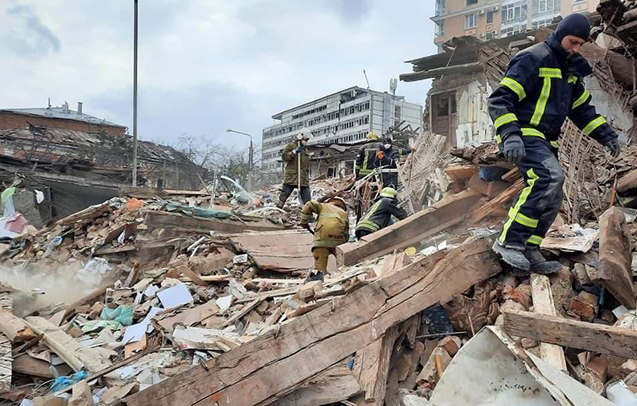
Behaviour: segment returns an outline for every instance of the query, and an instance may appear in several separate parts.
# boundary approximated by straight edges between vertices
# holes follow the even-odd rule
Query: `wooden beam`
[[[245,305],[242,310],[236,313],[225,322],[222,327],[224,328],[235,323],[236,321],[241,319],[254,309],[259,306],[263,299],[256,299],[250,303]]]
[[[67,320],[74,315],[77,308],[81,306],[92,304],[100,299],[105,299],[106,290],[110,285],[105,286],[97,289],[85,296],[79,299],[67,307],[64,314],[62,321]]]
[[[476,165],[471,165],[453,164],[455,165],[450,165],[445,168],[444,171],[453,181],[463,183],[468,181],[475,175],[476,175],[480,168]]]
[[[467,185],[469,188],[483,195],[488,195],[489,184],[483,180],[477,175],[479,174],[474,174],[468,182]]]
[[[637,331],[593,323],[577,321],[554,316],[538,314],[522,311],[508,311],[503,313],[504,317],[504,330],[510,335],[527,338],[571,348],[608,354],[623,358],[637,359]]]
[[[25,320],[32,330],[39,334],[44,334],[42,341],[71,367],[74,371],[78,371],[84,368],[90,373],[95,373],[109,366],[110,362],[96,349],[84,347],[78,342],[58,327],[42,317],[27,317]]]
[[[468,190],[457,194],[449,196],[434,205],[391,226],[364,237],[358,242],[343,244],[336,248],[337,254],[337,261],[339,266],[349,266],[360,262],[364,259],[380,256],[398,249],[417,243],[426,238],[461,222],[469,211],[480,199],[482,194]]]
[[[14,372],[16,373],[48,379],[55,379],[55,376],[51,370],[49,363],[40,359],[33,358],[27,354],[23,354],[16,357],[13,361],[12,367]],[[57,372],[61,377],[68,373],[72,373],[72,369],[63,364],[56,367]]]
[[[277,334],[265,334],[214,359],[131,396],[125,400],[128,406],[154,405],[161,406],[179,404],[184,406],[199,405],[239,406],[266,403],[277,398],[299,383],[317,374],[373,342],[391,327],[436,304],[446,302],[475,284],[499,273],[501,269],[497,258],[491,250],[493,239],[472,239],[448,253],[442,260],[436,262],[437,256],[424,258],[380,280],[334,300],[332,305],[322,306],[282,326]]]
[[[206,287],[208,285],[201,277],[201,276],[192,270],[186,265],[182,265],[174,269],[180,274],[190,279],[191,281],[200,286]]]
[[[501,177],[502,180],[511,184],[516,182],[517,180],[522,178],[521,173],[520,175],[520,171],[517,167],[510,170]]]
[[[531,278],[532,296],[534,312],[538,314],[557,316],[557,312],[555,306],[550,281],[546,275],[532,274]],[[558,345],[542,342],[540,345],[541,358],[548,363],[563,371],[567,371],[567,367],[563,349]]]
[[[617,192],[622,193],[627,191],[633,189],[637,188],[637,168],[620,178],[617,185]]]
[[[159,197],[164,198],[173,196],[196,197],[210,197],[210,193],[208,191],[198,190],[178,190],[164,189],[145,187],[119,186],[119,196],[126,197],[143,198],[141,199]]]
[[[628,229],[625,217],[622,211],[615,207],[611,207],[600,217],[599,226],[599,259],[600,265],[598,273],[598,278],[603,286],[628,309],[636,309],[635,295],[632,281],[631,258],[631,233]]]
[[[503,205],[512,200],[523,187],[524,183],[523,179],[518,179],[516,182],[503,192],[493,199],[484,205],[471,211],[471,222],[474,223],[478,222],[487,217],[495,213],[499,212]]]
[[[385,395],[386,383],[390,365],[390,359],[395,341],[398,337],[398,326],[393,326],[382,336],[356,353],[356,356],[353,371],[354,375],[364,393],[365,405],[383,406]]]
[[[181,214],[165,212],[148,212],[146,215],[146,224],[151,231],[158,228],[166,228],[177,227],[181,229],[189,229],[207,234],[212,230],[225,233],[242,233],[249,230],[256,231],[268,231],[283,230],[282,226],[276,225],[265,221],[251,222],[242,222],[234,220],[221,220],[182,215]]]
[[[36,334],[30,329],[22,319],[17,317],[9,310],[0,309],[0,331],[14,343],[20,343],[29,341],[35,338]]]
[[[360,386],[347,366],[340,363],[328,369],[307,380],[297,389],[279,399],[270,405],[277,406],[317,406],[330,404],[345,400],[360,392]]]

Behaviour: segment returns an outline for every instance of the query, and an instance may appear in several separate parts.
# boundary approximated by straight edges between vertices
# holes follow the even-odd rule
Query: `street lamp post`
[[[251,134],[230,129],[227,129],[226,132],[231,133],[235,133],[246,136],[250,137],[249,156],[249,161],[248,165],[249,169],[247,184],[247,191],[250,192],[252,191],[253,164],[253,142]]]
[[[133,83],[133,139],[132,186],[137,187],[137,152],[138,148],[137,119],[137,102],[138,94],[137,90],[138,82],[138,0],[134,0],[134,52]]]

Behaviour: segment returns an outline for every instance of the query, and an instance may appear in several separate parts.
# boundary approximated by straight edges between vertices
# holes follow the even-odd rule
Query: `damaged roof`
[[[92,157],[97,161],[104,158],[105,153],[99,154],[101,147],[111,153],[116,149],[132,149],[132,138],[128,136],[122,137],[115,137],[97,133],[57,128],[45,128],[32,126],[28,128],[0,130],[0,145],[2,149],[0,156],[8,156],[16,158],[24,158],[26,150],[31,159],[37,158],[42,161],[55,162],[68,161]],[[160,145],[151,142],[139,140],[138,158],[143,162],[164,163],[182,162],[187,159],[182,153],[171,147]],[[129,161],[129,157],[123,157],[125,161]]]
[[[21,115],[58,119],[62,119],[78,121],[90,124],[99,125],[122,128],[127,128],[127,127],[102,119],[89,115],[68,109],[65,105],[61,107],[33,108],[17,109],[0,109],[0,112],[8,112]]]

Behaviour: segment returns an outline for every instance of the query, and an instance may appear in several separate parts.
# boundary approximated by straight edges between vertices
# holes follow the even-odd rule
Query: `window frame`
[[[466,30],[473,29],[477,27],[477,13],[470,13],[465,15],[464,28]],[[472,25],[468,27],[468,21],[472,20]]]

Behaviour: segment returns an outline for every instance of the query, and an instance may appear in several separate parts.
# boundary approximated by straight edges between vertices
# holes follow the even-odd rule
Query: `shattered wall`
[[[435,123],[439,113],[428,105],[439,96],[447,92],[455,93],[455,112],[450,124],[448,134],[440,134],[440,130],[435,133],[451,137],[447,145],[460,148],[492,141],[493,137],[492,125],[487,110],[487,100],[492,90],[486,80],[484,73],[478,73],[444,75],[438,79],[434,79],[428,99],[426,112],[434,116],[424,118],[427,123]],[[436,125],[430,127],[435,129]]]
[[[456,146],[460,148],[492,141],[493,137],[492,125],[487,110],[487,101],[492,89],[483,81],[475,80],[462,89],[458,89],[456,94],[458,102],[458,125],[456,129]]]
[[[631,111],[627,109],[625,105],[616,97],[602,88],[600,81],[596,76],[592,76],[585,79],[586,87],[592,95],[592,103],[596,108],[598,113],[605,117],[610,124],[625,142],[628,140],[633,129],[634,117]]]

